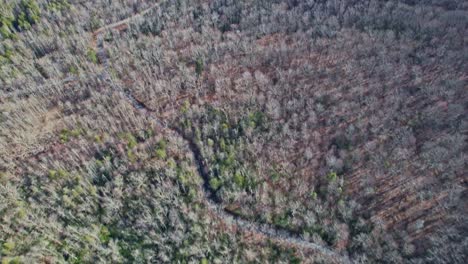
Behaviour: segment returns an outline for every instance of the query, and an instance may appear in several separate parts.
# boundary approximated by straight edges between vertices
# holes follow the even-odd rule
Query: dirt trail
[[[141,17],[148,13],[154,9],[159,6],[159,2],[154,4],[148,8],[138,13],[136,13],[129,17],[125,19],[104,26],[98,29],[93,32],[93,38],[92,47],[94,47],[95,48],[97,43],[97,39],[99,35],[107,30],[114,29],[122,30],[126,28],[131,20]]]
[[[158,118],[155,112],[146,106],[146,105],[113,81],[108,72],[109,65],[105,50],[104,43],[102,39],[99,35],[107,30],[117,28],[121,29],[134,18],[143,16],[152,10],[157,7],[157,3],[149,8],[124,20],[108,25],[97,30],[93,34],[94,38],[97,42],[95,43],[99,54],[101,54],[100,60],[104,68],[103,72],[99,77],[104,81],[110,84],[113,90],[123,97],[139,112],[143,115],[147,116],[149,120],[153,121],[157,129],[161,132],[175,138],[182,138],[186,143],[197,166],[197,171],[204,181],[203,188],[206,204],[210,212],[232,230],[238,230],[261,239],[269,239],[279,244],[293,248],[299,248],[304,251],[310,251],[319,253],[325,255],[334,263],[351,263],[348,256],[339,254],[335,252],[327,246],[318,244],[305,240],[301,236],[283,228],[268,224],[264,224],[244,219],[228,211],[214,196],[214,192],[209,186],[208,182],[209,178],[207,165],[196,142],[189,136],[184,133],[177,127],[168,125],[165,121]]]

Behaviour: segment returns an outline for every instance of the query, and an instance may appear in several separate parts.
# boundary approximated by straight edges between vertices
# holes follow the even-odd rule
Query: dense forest
[[[467,168],[468,100],[468,2],[461,0],[173,0],[0,0],[0,263],[434,263],[466,263],[468,256],[468,172]]]

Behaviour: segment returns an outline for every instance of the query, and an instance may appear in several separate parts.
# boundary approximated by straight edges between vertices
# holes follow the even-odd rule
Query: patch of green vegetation
[[[2,244],[2,254],[6,255],[10,255],[14,249],[16,245],[13,241],[8,241]]]
[[[333,182],[335,182],[337,178],[337,173],[332,171],[333,172],[328,173],[327,176],[328,181]]]
[[[167,162],[167,166],[172,169],[174,169],[178,166],[177,165],[174,159],[172,158],[170,158]]]
[[[95,142],[100,143],[104,142],[102,140],[102,136],[100,135],[95,135],[94,138]]]
[[[157,149],[156,151],[156,155],[158,159],[166,159],[167,155],[165,151],[166,150],[161,149]]]
[[[121,133],[118,135],[120,139],[126,141],[127,148],[132,149],[136,147],[138,143],[137,139],[132,133],[128,132],[126,133]]]
[[[55,169],[51,169],[48,171],[48,175],[50,179],[54,180],[67,178],[70,174],[65,170],[64,169],[60,169],[54,170]]]
[[[5,264],[21,264],[22,262],[21,263],[20,257],[4,257],[6,258],[2,258],[2,262],[0,263]]]
[[[197,192],[194,187],[188,187],[188,191],[186,193],[187,200],[186,201],[190,203],[191,202],[194,200],[197,194]]]
[[[234,176],[234,181],[236,185],[240,188],[243,188],[245,184],[245,178],[240,172],[236,172]]]
[[[19,2],[14,2],[2,1],[0,4],[0,39],[10,39],[14,41],[18,40],[17,32],[28,30],[35,24],[39,22],[41,14],[39,6],[35,0],[22,0]],[[0,66],[10,65],[13,61],[12,58],[15,53],[15,50],[3,41],[0,44]],[[9,77],[15,77],[17,73],[17,69],[13,68],[8,70]],[[0,75],[0,78],[3,79],[3,75]]]
[[[132,150],[128,150],[127,153],[128,160],[132,163],[136,162],[137,158],[135,154]]]
[[[313,191],[310,193],[310,197],[314,200],[316,200],[318,196],[317,192]]]
[[[68,142],[69,141],[71,137],[79,137],[79,136],[84,134],[84,130],[80,128],[75,129],[71,130],[66,129],[62,129],[60,132],[60,136],[59,136],[62,143]]]
[[[150,128],[144,131],[144,135],[145,139],[148,139],[154,136],[154,130]]]
[[[167,144],[166,140],[162,139],[157,144],[156,153],[156,157],[163,160],[167,158],[166,147],[167,149]]]
[[[67,1],[69,0],[53,0],[49,1],[46,7],[49,10],[57,12],[57,11],[61,11],[67,9],[71,7],[71,4]]]
[[[2,43],[2,45],[3,49],[0,49],[0,66],[10,64],[12,61],[13,54],[14,52],[13,48],[9,45]]]
[[[273,224],[277,226],[279,226],[283,228],[288,228],[290,220],[289,219],[288,214],[284,213],[286,214],[276,215],[273,218]]]
[[[99,233],[99,238],[101,242],[102,243],[106,244],[107,243],[110,241],[110,236],[111,234],[106,226],[102,226]]]
[[[198,57],[195,62],[195,71],[198,77],[199,76],[202,74],[202,73],[204,69],[204,62],[203,58],[199,57]]]
[[[57,174],[58,172],[58,177],[63,178],[67,177],[69,174],[66,170],[62,169],[58,169]]]
[[[86,54],[89,61],[91,61],[93,63],[98,64],[99,60],[97,56],[97,52],[94,50],[95,49],[89,48]]]
[[[221,186],[222,184],[221,180],[220,180],[217,178],[211,178],[209,182],[210,187],[214,190],[218,190]]]
[[[49,170],[48,176],[50,177],[48,178],[55,179],[57,178],[57,171],[55,170]]]
[[[2,7],[0,10],[0,33],[2,37],[6,39],[8,38],[12,38],[15,36],[14,31],[14,25],[13,25],[15,21],[16,20],[15,15],[13,12],[13,7],[12,3],[8,3],[2,2]]]
[[[32,25],[36,24],[39,21],[40,17],[40,10],[38,5],[35,0],[22,0],[20,3],[20,12],[17,14],[16,19],[13,24],[16,25],[16,28],[21,31],[30,29]]]
[[[182,115],[183,114],[187,113],[190,108],[190,102],[187,100],[185,100],[182,106],[180,112],[181,110]]]
[[[189,182],[189,176],[187,172],[182,166],[178,165],[176,165],[176,173],[178,181],[183,185],[187,185]]]
[[[259,111],[255,111],[248,114],[248,116],[245,120],[244,122],[247,122],[249,127],[255,128],[261,126],[265,125],[266,121],[266,117],[265,114]]]
[[[238,192],[239,190],[250,191],[254,190],[258,184],[253,171],[255,171],[251,162],[254,158],[246,143],[251,140],[248,135],[247,131],[253,130],[253,136],[257,136],[266,131],[267,127],[266,117],[261,112],[250,112],[238,120],[230,120],[224,111],[208,106],[207,105],[206,111],[202,113],[200,119],[184,117],[180,122],[181,126],[191,130],[191,133],[197,143],[205,148],[204,152],[212,154],[205,157],[208,161],[210,170],[210,178],[209,185],[213,190],[217,190],[222,187],[229,191],[233,191]],[[193,127],[187,127],[187,124],[193,124]]]
[[[209,147],[213,147],[214,143],[214,141],[210,138],[208,138],[207,143]]]
[[[22,207],[18,209],[16,216],[20,219],[24,219],[26,217],[27,213],[25,208],[23,207]]]
[[[64,129],[60,132],[60,140],[63,142],[67,142],[69,141],[69,137],[68,130]]]
[[[79,71],[77,67],[73,65],[69,67],[69,73],[73,74],[74,75],[78,75]]]

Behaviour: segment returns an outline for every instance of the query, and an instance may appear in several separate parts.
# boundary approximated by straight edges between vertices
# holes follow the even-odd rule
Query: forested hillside
[[[468,130],[468,2],[460,0],[335,0],[331,1],[315,0],[0,0],[0,258],[3,263],[422,263],[465,263],[468,258],[467,134]]]

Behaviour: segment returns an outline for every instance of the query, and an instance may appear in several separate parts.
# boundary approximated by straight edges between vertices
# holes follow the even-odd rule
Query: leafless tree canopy
[[[0,0],[0,260],[5,263],[465,263],[468,258],[467,140],[468,90],[468,2],[461,0],[330,0],[19,0]]]

